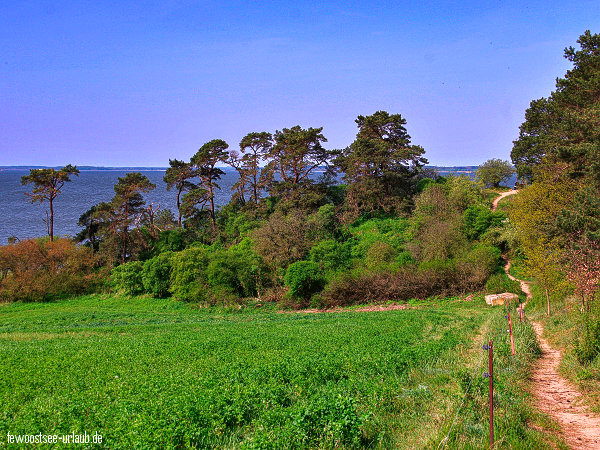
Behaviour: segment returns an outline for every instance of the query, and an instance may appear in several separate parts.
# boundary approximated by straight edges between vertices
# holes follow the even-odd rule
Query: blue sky
[[[547,95],[570,65],[562,56],[565,47],[573,44],[586,29],[600,33],[600,1],[471,2],[429,1],[229,2],[209,1],[21,1],[0,2],[0,165],[49,165],[166,166],[169,158],[187,159],[204,143],[215,138],[225,139],[233,150],[248,131],[273,131],[290,126],[323,127],[328,148],[343,148],[352,142],[356,133],[355,117],[381,110],[404,115],[413,143],[423,145],[431,165],[474,165],[494,157],[507,159],[530,100]]]

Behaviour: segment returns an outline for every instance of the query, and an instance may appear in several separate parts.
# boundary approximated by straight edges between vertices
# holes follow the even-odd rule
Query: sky
[[[412,143],[423,146],[431,165],[477,165],[491,158],[507,159],[530,101],[550,94],[557,79],[572,66],[563,56],[565,46],[573,46],[584,31],[600,32],[600,2],[595,1],[350,1],[170,1],[45,1],[9,0],[0,3],[0,165],[32,165],[167,166],[170,158],[187,160],[206,142],[219,137],[236,150],[242,137],[251,131],[273,131],[294,126],[323,127],[327,149],[346,148],[356,138],[356,117],[382,110],[405,117]]]

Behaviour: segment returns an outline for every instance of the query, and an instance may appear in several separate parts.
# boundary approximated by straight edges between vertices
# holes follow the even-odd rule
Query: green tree
[[[353,219],[365,212],[374,212],[380,210],[391,212],[401,207],[401,202],[416,191],[416,177],[427,160],[422,157],[424,151],[422,147],[411,145],[410,137],[405,127],[406,121],[399,113],[391,115],[385,111],[378,111],[371,116],[359,116],[356,120],[359,129],[355,141],[336,158],[335,163],[348,187],[346,203]]]
[[[476,172],[476,176],[477,180],[487,187],[492,187],[496,188],[500,186],[501,183],[507,181],[515,172],[514,168],[511,166],[510,162],[497,159],[490,159],[479,166]]]
[[[209,212],[213,230],[216,228],[214,198],[215,190],[220,188],[217,182],[225,172],[219,168],[215,166],[219,163],[226,163],[229,156],[227,151],[228,145],[226,142],[220,139],[214,139],[204,144],[191,159],[192,165],[198,170],[200,181],[200,187],[206,190],[210,207]]]
[[[21,178],[21,185],[33,183],[34,187],[31,193],[25,193],[32,203],[48,201],[49,205],[49,216],[47,219],[48,235],[52,241],[54,237],[54,200],[60,193],[65,182],[70,182],[73,175],[79,176],[79,171],[76,167],[69,164],[61,169],[57,170],[49,168],[41,169],[34,169],[30,170],[30,174]]]
[[[197,186],[189,180],[197,177],[199,173],[198,169],[189,163],[175,159],[169,161],[170,168],[167,169],[163,178],[164,182],[167,183],[167,190],[176,189],[177,195],[178,225],[181,229],[182,223],[181,198],[183,193],[188,192],[195,188]]]
[[[295,126],[289,129],[284,129],[275,133],[274,144],[267,155],[271,160],[264,170],[263,180],[270,185],[271,194],[280,195],[287,199],[291,199],[294,195],[304,192],[313,183],[310,177],[319,166],[327,165],[333,154],[320,144],[327,141],[321,132],[323,128],[313,128],[303,129],[299,126]]]
[[[526,120],[521,126],[519,138],[515,141],[511,155],[513,162],[521,173],[532,175],[531,168],[542,163],[554,165],[554,171],[566,172],[575,177],[590,176],[596,184],[600,185],[600,136],[598,125],[600,121],[600,34],[591,34],[588,29],[577,41],[580,48],[569,47],[565,49],[564,57],[573,63],[573,68],[567,72],[563,78],[557,78],[556,89],[549,97],[533,101],[526,113]]]
[[[264,177],[261,181],[261,170],[260,166],[270,152],[273,146],[273,136],[267,132],[253,132],[248,134],[241,140],[240,145],[241,156],[236,152],[231,152],[230,159],[230,163],[238,172],[240,176],[238,181],[234,187],[240,193],[243,202],[245,202],[244,193],[249,188],[251,202],[258,204],[261,192],[264,188]]]
[[[555,145],[551,136],[550,132],[552,125],[557,119],[554,103],[548,98],[542,98],[537,100],[533,100],[530,105],[525,114],[525,121],[520,127],[519,138],[513,142],[513,148],[511,152],[511,158],[516,170],[519,179],[529,181],[533,181],[534,168],[539,165],[547,154],[551,153]]]
[[[121,263],[124,263],[130,255],[130,246],[132,239],[130,235],[130,228],[144,209],[145,202],[141,193],[147,193],[154,189],[156,185],[150,182],[146,176],[138,172],[127,173],[125,177],[119,177],[117,183],[114,187],[115,195],[111,203],[112,227],[120,242]]]

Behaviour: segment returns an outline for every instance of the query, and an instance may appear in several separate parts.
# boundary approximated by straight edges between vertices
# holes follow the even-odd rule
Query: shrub
[[[311,261],[300,261],[290,265],[287,270],[285,276],[285,285],[289,288],[289,292],[292,297],[301,300],[308,300],[314,294],[322,290],[325,284],[325,281],[318,264]]]
[[[398,253],[392,246],[384,242],[376,241],[368,248],[365,258],[366,266],[372,269],[376,269],[385,267],[394,261]]]
[[[165,252],[143,263],[142,281],[144,290],[153,296],[159,298],[168,296],[170,287],[171,265],[172,252]]]
[[[46,239],[28,240],[0,247],[0,301],[47,301],[95,291],[101,287],[106,277],[106,271],[99,269],[100,261],[90,248],[79,246],[67,239],[60,238],[53,241]]]
[[[309,260],[318,264],[326,275],[332,274],[339,271],[348,269],[352,265],[351,248],[354,241],[348,241],[341,243],[332,239],[321,241],[311,248],[309,254]]]
[[[255,297],[265,284],[263,281],[264,275],[268,273],[260,258],[253,250],[251,240],[245,239],[237,245],[235,245],[226,250],[222,249],[217,251],[212,254],[206,271],[208,283],[212,289],[221,293],[227,292],[238,297]]]
[[[206,269],[209,263],[209,254],[207,248],[199,246],[189,248],[180,252],[173,254],[171,261],[171,267],[170,290],[175,298],[188,301],[201,301],[206,300],[206,295],[208,288]]]
[[[485,292],[488,294],[497,294],[507,292],[515,293],[519,295],[522,293],[519,282],[514,280],[509,279],[504,273],[495,273],[490,276],[485,285]]]
[[[592,362],[600,352],[600,320],[590,314],[584,319],[582,326],[581,331],[576,338],[575,345],[575,354],[580,364],[587,364]]]
[[[463,220],[465,233],[469,239],[477,239],[485,233],[489,228],[496,227],[500,227],[507,216],[504,212],[500,211],[493,212],[487,207],[479,205],[474,205],[466,209],[463,214]]]
[[[142,280],[143,264],[141,261],[132,261],[120,265],[112,269],[110,278],[111,286],[114,291],[130,295],[136,295],[144,292],[144,285]]]
[[[466,264],[476,265],[481,267],[487,272],[488,276],[490,275],[500,268],[502,261],[501,251],[497,247],[484,245],[476,245],[460,260]]]

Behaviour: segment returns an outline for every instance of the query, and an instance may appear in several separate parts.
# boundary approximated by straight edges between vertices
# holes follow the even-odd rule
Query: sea
[[[123,169],[81,170],[79,176],[71,177],[72,181],[66,183],[54,201],[54,234],[66,237],[76,235],[82,229],[77,224],[79,217],[93,205],[111,200],[115,194],[114,187],[119,177],[123,177],[129,172],[140,172],[156,185],[155,189],[143,195],[147,204],[152,203],[155,208],[176,210],[176,190],[167,191],[166,184],[163,180],[165,169],[134,169],[127,170]],[[21,177],[29,174],[29,169],[0,169],[0,213],[2,217],[0,221],[0,245],[6,244],[11,236],[23,240],[47,235],[46,214],[48,202],[32,204],[24,193],[31,192],[33,185],[21,185]],[[216,191],[215,203],[220,206],[229,202],[232,194],[231,188],[239,178],[234,168],[222,168],[225,172],[219,183],[220,189]]]
[[[140,172],[148,177],[150,181],[156,185],[155,189],[144,195],[147,204],[151,203],[161,209],[170,209],[176,214],[176,190],[167,191],[163,178],[166,169],[131,168],[99,169],[80,169],[80,175],[72,177],[72,181],[65,184],[54,202],[55,217],[54,222],[55,235],[66,237],[73,236],[79,232],[80,228],[77,224],[79,217],[93,205],[111,200],[114,195],[114,187],[119,177],[123,177],[129,172]],[[2,217],[0,221],[0,245],[5,245],[12,236],[20,240],[39,237],[47,235],[46,216],[48,203],[36,204],[30,203],[25,193],[31,191],[32,185],[21,185],[21,177],[30,173],[28,168],[0,168],[0,213]],[[232,187],[239,178],[234,168],[224,167],[224,174],[219,182],[220,189],[216,191],[215,202],[218,207],[228,203],[232,194]],[[466,166],[464,167],[438,167],[439,175],[451,174],[473,176],[477,166]],[[509,186],[513,187],[516,177],[508,181]]]

